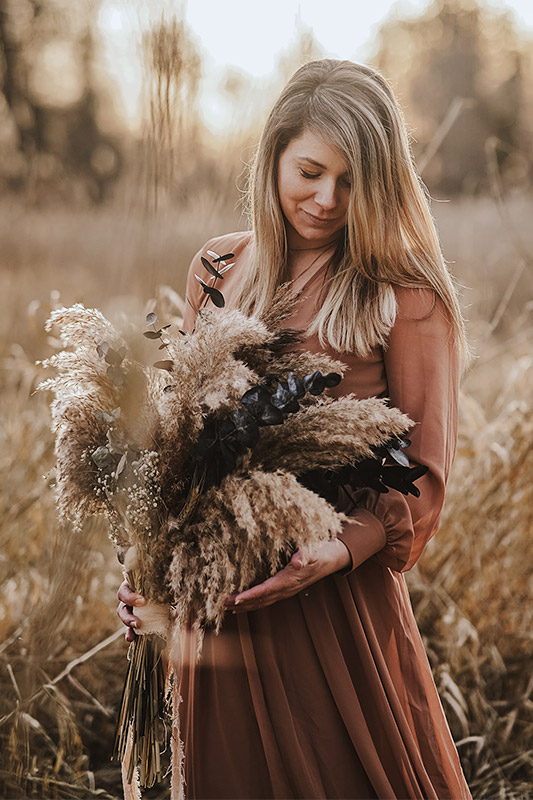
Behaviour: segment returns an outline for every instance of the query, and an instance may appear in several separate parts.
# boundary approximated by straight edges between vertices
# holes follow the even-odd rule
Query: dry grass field
[[[189,259],[208,237],[243,226],[238,212],[202,197],[186,210],[163,211],[156,216],[143,214],[129,196],[102,210],[29,209],[5,200],[0,209],[0,501],[0,797],[110,798],[121,795],[118,766],[109,762],[114,723],[125,667],[126,647],[114,612],[120,572],[103,526],[87,525],[82,538],[57,527],[53,497],[53,447],[45,396],[33,393],[41,375],[34,362],[52,353],[42,325],[52,304],[82,301],[113,316],[123,312],[141,321],[146,303],[162,284],[182,292]],[[477,358],[464,380],[459,447],[441,529],[408,579],[414,607],[442,699],[475,798],[524,798],[533,796],[533,548],[533,346],[533,197],[510,197],[502,215],[490,197],[433,204],[446,255],[464,289],[464,299]],[[146,797],[166,797],[164,786],[147,793]]]

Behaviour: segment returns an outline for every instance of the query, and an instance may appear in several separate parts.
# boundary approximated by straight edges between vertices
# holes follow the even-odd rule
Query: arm
[[[409,569],[419,557],[427,541],[436,531],[442,508],[445,486],[455,451],[459,376],[459,358],[443,306],[430,289],[402,289],[397,290],[398,312],[384,357],[390,403],[408,414],[416,425],[408,434],[412,444],[408,451],[410,462],[426,464],[430,470],[417,483],[421,493],[421,498],[407,497],[394,490],[381,494],[372,490],[361,490],[354,494],[359,505],[350,516],[354,521],[345,524],[343,533],[311,554],[298,551],[287,566],[265,582],[228,599],[228,609],[251,611],[293,595],[320,579],[341,569],[345,575],[373,556],[386,566],[399,572]],[[347,550],[339,549],[339,539]]]
[[[412,464],[421,463],[429,467],[429,472],[417,482],[421,494],[420,498],[406,497],[394,490],[382,495],[372,490],[360,490],[356,495],[359,506],[352,514],[354,522],[348,523],[340,537],[352,554],[352,569],[360,564],[361,540],[372,534],[377,541],[380,534],[383,543],[374,556],[385,566],[398,571],[409,570],[420,556],[426,543],[436,531],[441,514],[446,483],[455,451],[457,431],[457,413],[460,370],[460,361],[443,305],[431,290],[402,288],[397,290],[398,314],[384,356],[390,403],[404,412],[416,423],[408,435],[412,443],[407,453]]]

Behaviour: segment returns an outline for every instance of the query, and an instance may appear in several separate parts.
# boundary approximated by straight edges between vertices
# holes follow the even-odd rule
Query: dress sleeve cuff
[[[382,549],[386,543],[386,535],[384,526],[377,516],[367,509],[357,507],[350,515],[350,521],[344,523],[342,532],[336,536],[347,547],[351,557],[351,565],[336,574],[348,575],[367,559]]]

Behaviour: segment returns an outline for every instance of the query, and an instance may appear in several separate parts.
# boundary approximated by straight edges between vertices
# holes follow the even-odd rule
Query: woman
[[[430,471],[419,481],[420,499],[360,489],[342,535],[313,552],[297,551],[288,565],[270,579],[226,600],[229,613],[219,636],[207,635],[200,663],[195,664],[193,643],[182,681],[181,725],[185,743],[185,770],[188,798],[470,798],[469,792],[443,712],[413,613],[403,573],[416,562],[437,526],[455,447],[460,360],[467,352],[463,323],[454,288],[441,254],[435,229],[411,156],[402,115],[387,83],[376,70],[346,61],[319,60],[297,70],[272,109],[260,141],[250,183],[251,231],[211,239],[192,261],[186,290],[193,307],[198,309],[204,296],[193,275],[201,272],[200,257],[208,249],[234,253],[236,265],[223,278],[226,305],[257,312],[268,306],[278,285],[290,279],[299,295],[287,325],[306,331],[302,348],[338,357],[348,365],[342,383],[330,393],[387,397],[416,423],[411,435],[410,460],[428,465]],[[122,584],[119,614],[127,625],[136,623],[131,607],[143,601]],[[191,331],[196,313],[189,307],[183,325]]]

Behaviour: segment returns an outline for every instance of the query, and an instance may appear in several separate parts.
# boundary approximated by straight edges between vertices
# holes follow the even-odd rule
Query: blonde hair
[[[443,301],[461,350],[467,356],[468,350],[463,319],[454,285],[442,255],[434,222],[429,209],[424,189],[415,168],[402,112],[386,80],[373,68],[352,62],[325,59],[307,63],[293,75],[269,114],[257,150],[248,186],[248,207],[253,230],[251,266],[239,297],[240,307],[246,312],[267,310],[278,285],[286,278],[288,248],[285,225],[278,194],[277,177],[279,157],[291,140],[308,130],[330,141],[344,155],[352,185],[345,236],[334,257],[333,269],[319,313],[306,332],[310,335],[317,334],[323,347],[327,343],[337,351],[352,351],[364,356],[376,345],[386,346],[387,338],[396,315],[394,285],[432,288]]]

